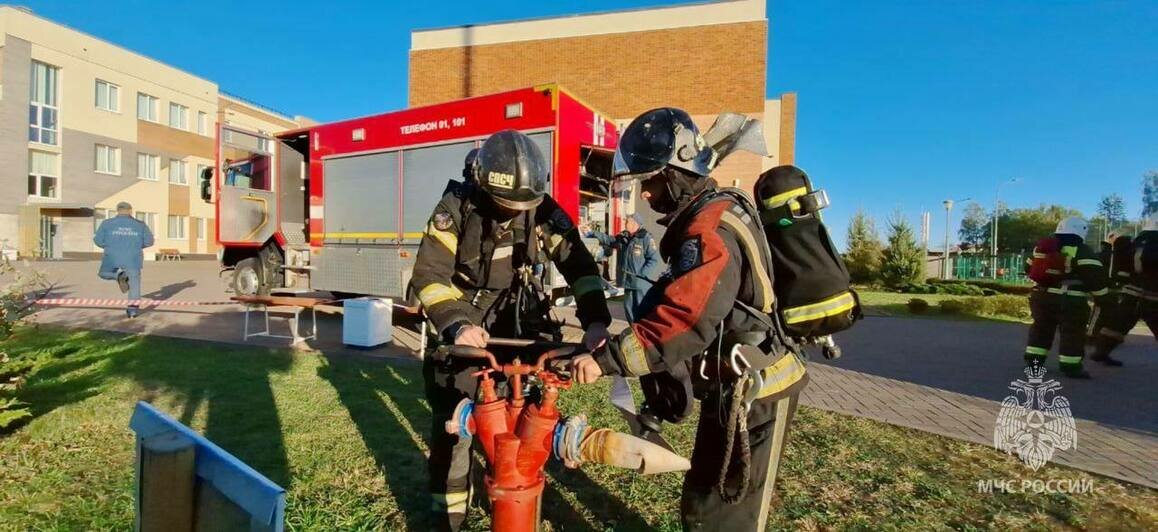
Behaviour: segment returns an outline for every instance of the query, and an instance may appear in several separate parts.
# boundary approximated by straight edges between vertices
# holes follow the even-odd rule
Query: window
[[[210,132],[209,118],[207,113],[199,111],[197,117],[197,130],[198,134],[209,136]]]
[[[95,106],[100,109],[113,112],[119,112],[119,88],[117,85],[98,79],[95,86]]]
[[[134,216],[136,219],[146,224],[152,233],[156,234],[156,213],[140,211],[135,211]]]
[[[186,239],[186,226],[187,220],[186,216],[168,215],[167,234],[168,238],[173,239]]]
[[[59,165],[59,158],[58,154],[36,151],[29,151],[28,195],[43,198],[58,198]]]
[[[139,119],[154,122],[158,122],[158,99],[150,95],[142,93],[138,93],[137,103],[138,111],[137,115]]]
[[[171,159],[169,167],[169,182],[175,184],[188,185],[186,171],[187,166],[185,162],[177,159]]]
[[[138,178],[157,181],[160,171],[160,160],[158,156],[144,153],[138,153]]]
[[[197,224],[197,230],[198,240],[203,241],[207,239],[207,218],[196,218]]]
[[[96,172],[105,174],[120,175],[121,171],[121,150],[118,148],[100,144],[95,144],[95,161],[94,168]]]
[[[169,110],[169,126],[175,128],[184,130],[188,130],[188,107],[183,106],[176,103],[170,103]]]
[[[57,145],[58,123],[58,108],[57,97],[59,69],[33,60],[31,68],[29,115],[29,141],[49,145]]]

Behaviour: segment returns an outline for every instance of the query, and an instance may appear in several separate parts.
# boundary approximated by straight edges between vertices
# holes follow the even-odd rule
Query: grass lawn
[[[9,435],[0,436],[0,530],[126,530],[133,521],[133,438],[127,426],[135,400],[144,399],[196,429],[288,489],[287,525],[293,530],[426,530],[424,440],[430,424],[418,365],[349,358],[328,359],[320,355],[170,339],[26,327],[0,345],[13,359],[34,359],[36,365],[19,397],[33,406],[34,420]],[[799,413],[778,489],[778,506],[769,525],[776,529],[1158,529],[1158,492],[1050,465],[1034,473],[1014,459],[989,448],[804,407]],[[679,474],[644,477],[598,465],[571,472],[553,465],[542,512],[552,530],[615,529],[678,529]],[[1087,494],[978,494],[976,486],[981,479],[1053,479],[1092,479],[1095,491]],[[564,412],[588,412],[594,425],[626,428],[606,402],[607,383],[565,392]],[[669,428],[667,436],[682,454],[690,452],[691,423]],[[476,508],[471,529],[484,530],[490,525]]]
[[[940,302],[948,300],[963,300],[973,296],[967,296],[944,294],[911,294],[892,292],[858,290],[857,293],[867,314],[881,316],[896,316],[939,319],[970,320],[985,320],[1023,323],[1024,321],[1010,316],[996,315],[977,316],[962,314],[944,314],[938,307]],[[907,306],[908,301],[914,298],[924,299],[931,307],[923,313],[913,313]]]

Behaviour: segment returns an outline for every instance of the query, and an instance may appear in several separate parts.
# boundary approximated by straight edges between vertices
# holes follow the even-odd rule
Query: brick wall
[[[657,106],[676,106],[694,114],[714,114],[724,110],[758,114],[764,109],[767,23],[762,21],[495,44],[467,47],[410,51],[409,104],[415,107],[557,81],[601,111],[617,118],[630,118]]]
[[[777,163],[783,165],[795,164],[795,142],[797,107],[797,97],[796,93],[786,93],[781,96],[781,111],[779,127],[780,128],[778,153],[780,154],[780,161]]]

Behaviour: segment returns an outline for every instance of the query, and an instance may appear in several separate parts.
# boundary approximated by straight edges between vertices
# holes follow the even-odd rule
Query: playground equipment
[[[688,460],[660,446],[637,437],[601,428],[588,427],[585,414],[563,418],[556,406],[560,391],[570,388],[567,359],[587,351],[578,345],[562,345],[541,354],[534,364],[525,364],[516,358],[510,363],[500,363],[489,350],[460,346],[448,346],[440,349],[440,355],[478,362],[481,370],[474,374],[481,380],[478,402],[464,398],[445,425],[448,433],[477,438],[487,460],[485,483],[493,511],[492,530],[499,532],[532,531],[538,529],[540,501],[546,480],[543,468],[552,456],[574,469],[585,462],[600,463],[634,470],[643,474],[684,471],[691,467]],[[508,397],[500,397],[493,374],[507,378]],[[530,342],[506,341],[492,338],[491,345],[537,345]],[[539,399],[537,403],[528,402],[529,390],[537,387]]]

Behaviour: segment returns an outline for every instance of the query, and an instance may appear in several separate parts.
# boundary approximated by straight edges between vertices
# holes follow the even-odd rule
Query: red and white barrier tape
[[[37,305],[60,306],[112,307],[124,307],[134,304],[140,307],[169,306],[201,306],[224,305],[235,305],[240,303],[233,301],[185,301],[142,299],[135,300],[125,299],[70,298],[49,298],[36,301]]]

